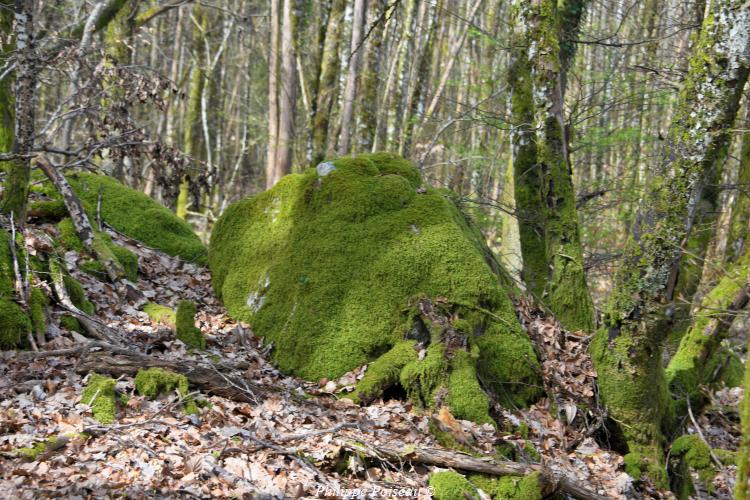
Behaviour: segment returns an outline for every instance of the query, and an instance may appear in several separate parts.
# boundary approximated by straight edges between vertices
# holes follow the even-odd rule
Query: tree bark
[[[331,6],[327,24],[325,41],[321,58],[321,68],[316,101],[316,110],[313,120],[313,163],[317,164],[325,159],[332,110],[338,88],[338,78],[340,66],[339,59],[339,48],[346,7],[346,0],[333,0]]]
[[[662,466],[663,429],[671,425],[673,415],[662,364],[661,343],[664,331],[665,306],[671,302],[676,270],[680,262],[681,246],[690,232],[707,171],[727,142],[727,130],[734,121],[742,89],[747,78],[750,48],[750,7],[741,0],[712,0],[707,7],[707,16],[690,62],[690,70],[683,87],[668,138],[668,147],[660,169],[650,183],[625,251],[623,264],[617,276],[603,326],[597,332],[591,347],[602,399],[630,452],[639,452],[650,461],[651,472],[658,484],[666,482]]]
[[[199,3],[193,6],[193,16],[192,45],[193,61],[190,74],[190,86],[187,107],[183,123],[184,130],[183,141],[183,152],[191,158],[192,169],[194,172],[198,170],[197,165],[201,159],[201,98],[205,81],[206,62],[204,57],[205,51],[204,43],[208,25],[207,15]],[[184,220],[187,216],[187,209],[189,205],[190,172],[183,174],[180,185],[176,208],[176,215]]]
[[[366,9],[367,4],[366,0],[355,0],[353,11],[352,32],[347,80],[343,98],[338,154],[343,155],[349,153],[351,145],[351,139],[354,129],[353,119],[354,111],[354,102],[357,89],[357,81],[359,74],[359,62],[361,57],[363,33]]]
[[[523,135],[517,138],[516,193],[522,216],[531,218],[536,224],[524,230],[522,245],[526,244],[525,256],[529,257],[529,289],[549,307],[564,327],[570,330],[592,331],[595,322],[593,305],[586,282],[572,174],[564,108],[566,73],[574,55],[575,44],[569,40],[576,38],[586,5],[586,0],[569,2],[560,10],[555,0],[546,0],[537,3],[519,2],[519,25],[523,38],[519,53],[515,53],[517,74],[513,75],[514,95],[513,105],[516,123]],[[520,141],[535,142],[533,147]],[[528,128],[528,120],[532,120],[533,129]],[[543,238],[544,251],[540,246]]]
[[[293,0],[284,0],[282,21],[281,44],[281,82],[279,90],[278,132],[275,167],[271,181],[273,185],[284,176],[291,172],[295,131],[294,131],[298,80],[294,42],[294,35]]]
[[[275,185],[275,178],[277,155],[279,124],[279,61],[280,39],[280,0],[270,0],[270,35],[268,55],[268,140],[266,167],[266,190]]]
[[[13,142],[11,152],[19,156],[6,164],[6,179],[2,204],[2,213],[13,214],[14,221],[23,226],[26,216],[27,200],[31,168],[29,155],[34,147],[37,67],[35,48],[33,16],[35,8],[35,0],[15,0],[14,6],[15,28],[16,64],[14,88],[15,98],[15,122]]]

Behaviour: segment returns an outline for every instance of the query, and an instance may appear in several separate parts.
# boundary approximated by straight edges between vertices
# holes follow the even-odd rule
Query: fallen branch
[[[182,359],[173,361],[158,358],[130,351],[118,350],[118,354],[114,355],[107,352],[87,352],[75,369],[80,373],[87,373],[91,371],[118,376],[124,375],[133,376],[141,369],[153,367],[161,368],[185,375],[191,384],[205,392],[237,401],[251,403],[257,403],[261,394],[267,391],[238,377],[223,374],[212,367],[205,366],[197,362]]]
[[[436,448],[420,448],[408,447],[404,449],[381,445],[376,446],[369,443],[346,441],[341,445],[352,451],[365,454],[375,459],[398,462],[410,462],[480,473],[497,476],[521,476],[540,471],[540,485],[543,495],[547,496],[557,492],[582,500],[606,500],[606,498],[591,490],[577,480],[558,472],[554,472],[541,465],[477,458],[464,454],[448,450]]]
[[[87,215],[79,198],[74,192],[60,170],[43,156],[39,156],[36,160],[37,165],[45,174],[60,194],[73,224],[76,233],[86,250],[97,258],[104,267],[109,278],[114,282],[125,275],[124,269],[112,252],[94,231],[90,223]]]

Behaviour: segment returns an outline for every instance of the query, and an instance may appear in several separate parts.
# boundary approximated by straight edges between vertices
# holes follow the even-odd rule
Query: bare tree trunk
[[[280,0],[270,0],[270,38],[268,54],[268,72],[269,76],[268,87],[268,144],[266,166],[266,189],[272,187],[276,182],[275,178],[277,155],[279,124],[279,61],[280,39]]]
[[[295,115],[297,96],[297,80],[296,61],[294,45],[294,35],[293,0],[284,0],[282,20],[281,51],[281,84],[279,89],[278,134],[276,152],[276,161],[270,183],[270,187],[280,180],[283,176],[291,172],[293,154]]]
[[[321,62],[321,67],[316,100],[316,109],[312,124],[313,146],[313,162],[318,163],[325,158],[332,110],[338,88],[339,62],[339,48],[346,7],[346,0],[333,0],[330,8]]]
[[[349,153],[351,139],[354,126],[353,122],[354,106],[354,102],[357,86],[357,81],[359,70],[359,63],[362,51],[361,48],[367,0],[355,0],[354,7],[349,63],[346,87],[344,93],[339,142],[337,151],[340,156]]]

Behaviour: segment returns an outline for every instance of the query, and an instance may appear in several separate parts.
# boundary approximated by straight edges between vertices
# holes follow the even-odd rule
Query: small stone
[[[325,161],[327,162],[322,162],[316,166],[316,170],[319,177],[324,177],[336,169],[332,162]]]

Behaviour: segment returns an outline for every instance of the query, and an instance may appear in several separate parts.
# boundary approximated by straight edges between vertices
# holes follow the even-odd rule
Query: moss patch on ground
[[[101,423],[106,424],[110,424],[114,422],[116,417],[115,380],[95,373],[91,376],[83,392],[81,402],[91,407],[94,418]]]
[[[206,263],[206,248],[192,230],[189,224],[175,216],[171,211],[141,192],[124,186],[115,179],[104,175],[79,172],[66,177],[75,193],[79,196],[90,219],[95,221],[98,200],[101,196],[101,219],[118,231],[153,248],[201,265]],[[60,196],[47,181],[39,189],[53,201],[32,204],[32,212],[44,210],[46,216],[53,214],[59,215],[66,214]]]
[[[481,474],[471,474],[467,477],[472,484],[486,493],[494,500],[542,500],[541,483],[541,476],[538,471],[522,477],[513,476],[499,477],[494,477]]]
[[[473,496],[476,492],[476,488],[462,475],[456,472],[450,471],[432,473],[429,479],[429,486],[433,488],[433,498],[436,500],[465,500],[467,494]]]
[[[394,372],[407,356],[399,349],[378,365],[376,360],[410,337],[418,323],[413,307],[416,298],[425,297],[442,304],[448,316],[465,322],[460,329],[466,340],[467,353],[476,345],[479,355],[465,366],[459,358],[453,384],[465,383],[473,367],[486,388],[502,398],[502,402],[523,405],[540,394],[538,361],[528,338],[518,322],[510,300],[482,238],[448,192],[421,186],[420,174],[409,162],[389,154],[376,154],[333,160],[334,171],[320,177],[315,169],[284,177],[273,189],[229,206],[214,228],[209,255],[215,289],[233,317],[250,323],[257,334],[274,343],[273,359],[283,371],[312,380],[336,377],[369,362],[376,370],[358,389],[368,398],[373,398],[377,389],[395,381]],[[444,375],[427,365],[433,363],[434,335],[428,334],[428,359],[404,367],[398,381],[417,378],[425,387],[403,387],[427,405],[436,388],[449,380],[451,353],[439,360],[446,368]],[[466,416],[482,413],[472,409]],[[479,396],[476,384],[470,391]],[[461,396],[454,393],[455,404]]]
[[[150,302],[143,305],[143,310],[149,317],[152,321],[174,327],[176,324],[176,313],[172,308],[151,302]]]
[[[161,394],[170,393],[176,390],[179,396],[183,398],[184,409],[186,413],[191,414],[198,413],[198,409],[194,400],[188,396],[189,392],[189,384],[186,376],[163,369],[159,368],[151,368],[138,371],[135,378],[135,384],[136,390],[139,394],[152,400],[156,398]]]
[[[206,343],[205,338],[199,328],[195,327],[195,317],[197,310],[195,303],[191,301],[181,301],[178,305],[176,316],[176,338],[188,345],[200,349],[205,349]]]

